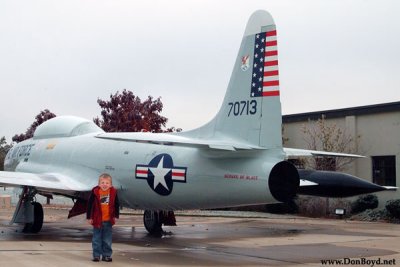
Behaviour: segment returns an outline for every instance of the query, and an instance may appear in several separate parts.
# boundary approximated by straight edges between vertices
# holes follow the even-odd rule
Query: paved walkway
[[[167,234],[161,237],[152,237],[147,234],[143,226],[141,215],[123,215],[114,228],[113,259],[112,266],[325,266],[320,260],[340,260],[346,266],[371,266],[372,261],[386,261],[386,266],[400,265],[400,225],[379,223],[333,220],[310,219],[293,216],[280,216],[270,215],[263,218],[236,216],[227,217],[177,216],[178,227],[165,227]],[[22,234],[18,225],[8,226],[8,220],[11,216],[12,211],[0,213],[0,266],[69,266],[95,266],[109,264],[104,262],[96,263],[91,262],[91,228],[82,216],[66,220],[67,210],[45,209],[45,223],[40,234]],[[340,266],[338,262],[331,262],[328,266]],[[354,265],[359,261],[360,265]]]

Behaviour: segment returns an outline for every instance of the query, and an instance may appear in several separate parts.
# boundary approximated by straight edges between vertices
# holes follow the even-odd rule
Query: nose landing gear
[[[24,224],[23,233],[38,233],[42,228],[44,215],[43,208],[41,204],[35,201],[35,196],[37,192],[36,189],[28,187],[24,187],[12,219],[10,223],[19,223]]]

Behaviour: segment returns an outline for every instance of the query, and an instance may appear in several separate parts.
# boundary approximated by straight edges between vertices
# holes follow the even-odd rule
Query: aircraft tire
[[[38,233],[42,228],[44,215],[43,208],[41,204],[37,202],[33,202],[32,204],[34,207],[34,221],[31,223],[26,223],[23,229],[23,232],[28,233]]]
[[[159,216],[159,212],[156,211],[146,210],[144,212],[143,220],[145,228],[150,234],[158,234],[162,233],[162,224]]]

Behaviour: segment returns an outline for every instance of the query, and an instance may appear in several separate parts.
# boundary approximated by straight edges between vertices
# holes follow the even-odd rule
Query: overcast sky
[[[143,99],[150,95],[154,97],[161,96],[164,107],[162,115],[169,118],[168,127],[176,126],[188,131],[209,121],[219,109],[226,89],[247,21],[252,12],[258,9],[265,9],[271,13],[277,25],[280,71],[281,98],[283,114],[289,114],[400,101],[400,1],[392,0],[336,0],[257,1],[189,0],[142,1],[102,0],[35,1],[1,0],[0,8],[0,136],[6,136],[9,142],[14,134],[25,132],[40,111],[47,108],[57,115],[73,115],[91,119],[101,114],[96,98],[108,99],[111,93],[128,89]]]

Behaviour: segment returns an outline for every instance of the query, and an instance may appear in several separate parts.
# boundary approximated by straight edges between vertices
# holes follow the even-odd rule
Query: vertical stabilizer
[[[220,140],[222,141],[233,140],[249,144],[266,148],[273,148],[282,147],[281,130],[282,121],[280,100],[277,43],[276,27],[270,13],[260,10],[253,13],[247,24],[240,48],[222,106],[214,119],[204,126],[194,130],[182,133],[182,135],[199,138]]]

